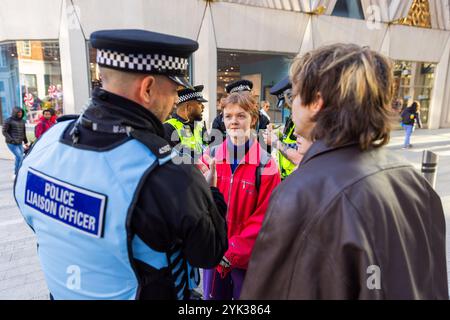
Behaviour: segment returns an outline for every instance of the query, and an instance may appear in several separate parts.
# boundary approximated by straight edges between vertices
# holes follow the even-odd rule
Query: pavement
[[[35,299],[48,299],[48,292],[36,253],[36,242],[34,234],[31,230],[25,223],[17,208],[12,192],[13,184],[12,174],[13,170],[13,160],[0,160],[0,299],[24,300]]]
[[[0,139],[0,300],[22,300],[37,299],[41,300],[48,299],[48,290],[37,257],[35,236],[23,220],[17,208],[12,194],[13,182],[12,176],[13,168],[13,158],[4,143],[4,139]],[[402,150],[403,136],[403,131],[394,131],[388,148],[404,157],[420,170],[423,149],[431,150],[439,155],[439,163],[436,190],[441,197],[446,215],[447,230],[450,230],[450,129],[443,130],[418,130],[413,134],[412,143],[415,148]],[[450,280],[450,232],[447,232],[447,269]]]

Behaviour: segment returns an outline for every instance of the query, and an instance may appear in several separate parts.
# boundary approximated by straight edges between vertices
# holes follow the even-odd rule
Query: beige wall
[[[167,33],[193,39],[197,38],[205,9],[207,3],[201,0],[123,0],[73,0],[74,5],[79,8],[81,25],[87,38],[94,30],[105,29],[135,28],[151,30],[156,32]]]
[[[282,52],[289,53],[295,53],[299,52],[303,36],[310,16],[303,13],[247,6],[219,2],[211,4],[211,10],[216,39],[218,48],[225,49],[234,49],[250,51]]]
[[[59,34],[59,27],[61,18],[62,6],[62,0],[0,0],[0,41],[11,40],[57,39]]]

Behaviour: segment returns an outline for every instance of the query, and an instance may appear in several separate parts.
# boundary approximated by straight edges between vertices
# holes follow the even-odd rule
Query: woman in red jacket
[[[204,285],[204,295],[206,300],[217,300],[238,299],[254,243],[261,227],[272,191],[281,181],[276,163],[267,152],[262,149],[256,138],[254,132],[259,116],[257,104],[249,92],[237,92],[228,96],[224,104],[223,114],[227,137],[223,143],[206,151],[202,158],[203,163],[209,164],[213,157],[216,163],[217,179],[217,186],[224,196],[228,206],[227,216],[228,236],[229,247],[217,269],[205,270],[203,279]]]

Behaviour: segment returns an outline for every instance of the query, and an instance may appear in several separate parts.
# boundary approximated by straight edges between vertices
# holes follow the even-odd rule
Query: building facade
[[[198,40],[200,47],[191,60],[191,79],[194,84],[205,84],[204,92],[209,102],[206,106],[206,121],[211,122],[215,115],[217,99],[223,95],[225,84],[239,78],[251,79],[255,84],[254,92],[260,100],[274,101],[268,93],[271,87],[287,74],[291,59],[297,55],[327,44],[341,42],[367,46],[388,56],[395,61],[396,97],[403,99],[405,105],[414,100],[420,101],[422,106],[422,119],[428,128],[450,128],[450,0],[169,0],[1,0],[0,7],[0,115],[4,120],[10,113],[13,106],[22,106],[28,110],[31,123],[41,109],[52,107],[62,113],[79,113],[88,99],[93,86],[98,83],[98,72],[95,62],[95,50],[90,47],[89,36],[93,31],[101,29],[136,28],[172,34]],[[271,114],[274,122],[282,122],[289,113],[273,108]]]

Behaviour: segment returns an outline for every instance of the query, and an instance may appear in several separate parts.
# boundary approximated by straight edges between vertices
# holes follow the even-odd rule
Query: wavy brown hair
[[[362,47],[352,44],[335,44],[317,49],[305,55],[295,58],[290,71],[291,80],[293,84],[293,96],[300,96],[302,105],[307,106],[316,101],[319,93],[324,103],[322,108],[312,120],[316,123],[311,135],[312,140],[324,140],[329,146],[338,147],[350,143],[358,142],[361,150],[381,147],[389,142],[391,129],[393,121],[393,114],[391,109],[394,87],[392,64],[390,60],[381,54],[371,50],[367,47]]]

